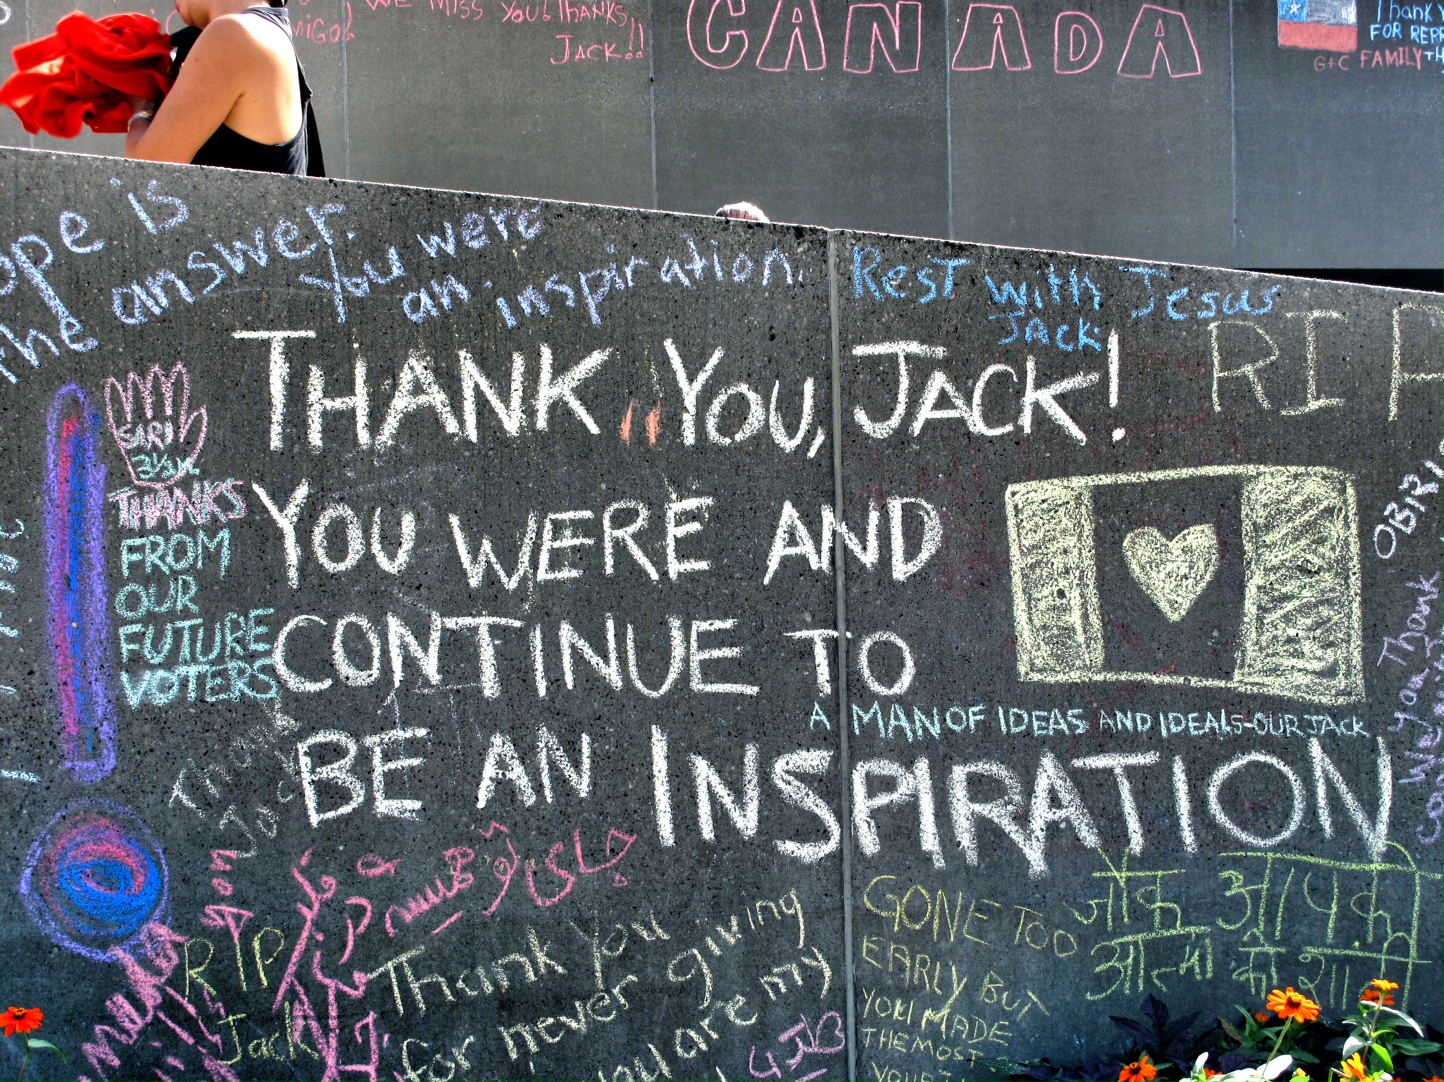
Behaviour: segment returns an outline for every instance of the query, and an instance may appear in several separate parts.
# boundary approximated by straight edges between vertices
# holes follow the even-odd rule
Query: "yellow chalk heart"
[[[1146,527],[1133,531],[1125,537],[1122,548],[1129,571],[1142,589],[1158,606],[1170,622],[1177,622],[1184,617],[1214,576],[1219,563],[1218,540],[1212,524],[1201,524],[1184,530],[1169,541],[1156,528]]]

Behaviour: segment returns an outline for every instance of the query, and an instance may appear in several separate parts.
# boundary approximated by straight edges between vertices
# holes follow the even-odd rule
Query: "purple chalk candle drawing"
[[[108,626],[103,544],[105,468],[98,460],[99,418],[80,386],[68,385],[55,394],[48,420],[45,523],[50,634],[54,657],[59,730],[64,766],[81,784],[95,784],[110,774],[115,766],[114,721],[106,691]]]

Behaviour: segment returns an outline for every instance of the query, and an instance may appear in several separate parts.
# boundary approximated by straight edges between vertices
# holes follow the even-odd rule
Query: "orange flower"
[[[8,1038],[18,1032],[23,1034],[35,1031],[40,1027],[44,1016],[42,1010],[35,1008],[23,1008],[11,1006],[0,1014],[0,1027]]]
[[[1362,1061],[1360,1054],[1356,1053],[1341,1063],[1342,1078],[1362,1082],[1368,1077],[1368,1072]]]
[[[1203,1074],[1205,1079],[1220,1077],[1223,1072],[1207,1067],[1203,1067]]]
[[[1308,1023],[1316,1020],[1320,1013],[1320,1005],[1290,986],[1285,991],[1273,990],[1269,995],[1266,1001],[1267,1008],[1286,1021],[1295,1020],[1301,1023]]]
[[[1373,1003],[1391,1007],[1395,1005],[1395,1001],[1392,992],[1400,987],[1397,983],[1383,978],[1379,978],[1371,981],[1369,986],[1362,992],[1360,998],[1361,1002]]]
[[[1254,1017],[1257,1022],[1262,1023],[1266,1023],[1270,1021],[1270,1014],[1266,1011],[1261,1011],[1259,1012],[1255,1012]]]
[[[1120,1082],[1150,1082],[1157,1077],[1157,1069],[1149,1060],[1147,1054],[1143,1054],[1138,1061],[1127,1064],[1121,1069],[1118,1077]]]

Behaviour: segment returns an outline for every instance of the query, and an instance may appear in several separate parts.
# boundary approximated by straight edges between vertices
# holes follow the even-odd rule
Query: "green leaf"
[[[37,1048],[50,1050],[60,1055],[63,1061],[67,1060],[64,1053],[53,1044],[43,1039],[26,1037],[26,1043],[28,1048],[33,1049]]]
[[[1441,1045],[1433,1041],[1402,1038],[1395,1041],[1393,1045],[1395,1051],[1410,1056],[1427,1055],[1440,1050]]]
[[[1407,1014],[1394,1008],[1384,1007],[1379,1007],[1380,1011],[1398,1018],[1416,1031],[1423,1038],[1424,1032],[1415,1020]]]
[[[1302,1049],[1294,1048],[1289,1053],[1296,1061],[1314,1064],[1318,1063],[1319,1059],[1315,1056]]]
[[[1385,1047],[1378,1043],[1374,1043],[1370,1045],[1370,1052],[1382,1063],[1385,1070],[1392,1073],[1393,1069],[1393,1063],[1392,1058]]]
[[[1340,1059],[1347,1059],[1355,1053],[1366,1047],[1366,1042],[1356,1035],[1350,1035],[1346,1040],[1340,1054]]]

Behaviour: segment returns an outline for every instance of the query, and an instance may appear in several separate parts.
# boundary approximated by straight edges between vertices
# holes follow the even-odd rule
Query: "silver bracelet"
[[[127,126],[127,130],[138,120],[143,119],[148,122],[154,119],[154,112],[149,112],[141,110],[133,113],[128,122]]]

